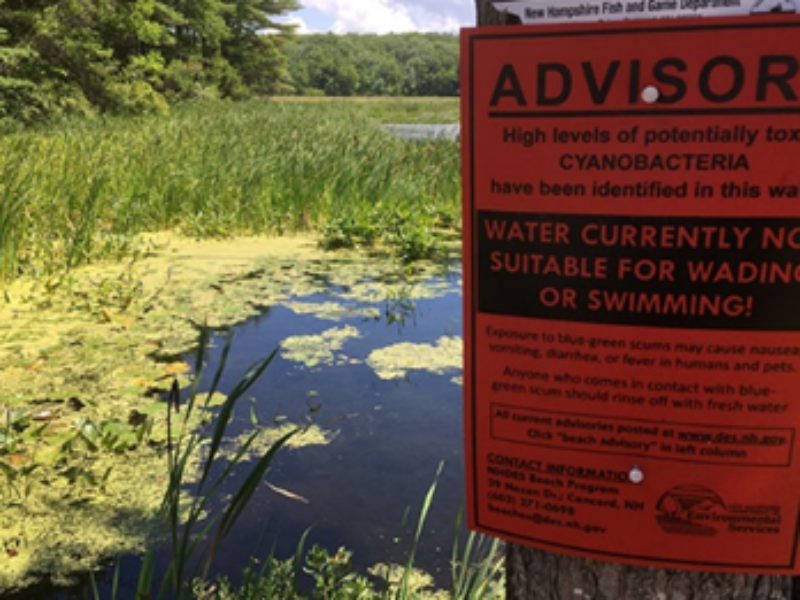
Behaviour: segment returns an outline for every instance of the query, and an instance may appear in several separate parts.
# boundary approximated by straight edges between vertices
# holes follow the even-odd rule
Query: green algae
[[[339,321],[345,318],[358,317],[378,320],[381,316],[381,311],[376,307],[355,307],[351,304],[332,302],[319,303],[290,301],[280,303],[285,307],[300,315],[311,315],[318,319],[322,320]]]
[[[101,487],[84,478],[47,477],[26,493],[16,495],[6,488],[3,500],[3,510],[0,514],[0,590],[19,589],[42,580],[58,585],[73,583],[75,574],[98,567],[99,558],[141,551],[144,547],[146,530],[141,525],[152,520],[162,495],[163,475],[167,470],[162,458],[149,451],[128,452],[124,461],[113,460],[111,456],[100,457],[85,469],[98,479],[108,470]]]
[[[425,280],[443,272],[435,263],[418,263],[411,269],[373,257],[321,251],[314,240],[299,238],[248,238],[214,242],[199,242],[162,234],[148,243],[149,252],[133,263],[88,266],[55,281],[18,281],[5,292],[5,303],[0,305],[0,485],[0,501],[6,506],[0,515],[0,591],[17,590],[40,580],[67,584],[76,573],[92,569],[114,556],[142,550],[165,487],[166,404],[160,399],[176,376],[183,386],[189,381],[186,364],[174,362],[194,348],[200,326],[225,329],[279,306],[323,320],[374,319],[401,320],[414,310],[414,301],[453,292],[444,285],[428,285]],[[293,336],[282,343],[282,356],[310,368],[358,362],[344,354],[345,343],[361,336],[355,325],[341,325],[314,336]],[[420,360],[420,347],[406,349],[419,359],[392,355],[391,348],[373,353],[371,366],[382,373],[400,373],[437,364],[429,358]],[[337,434],[311,426],[292,440],[292,447],[327,444]],[[441,341],[430,353],[438,355],[441,370],[454,367],[455,341]],[[265,429],[250,452],[254,456],[266,449],[290,424]],[[319,304],[312,297],[324,291],[336,300]],[[201,426],[209,417],[199,411],[190,426]],[[28,425],[13,425],[11,415],[21,413]],[[225,399],[220,394],[208,403],[211,409]],[[48,421],[33,421],[34,415],[47,413]],[[236,448],[235,438],[226,447]]]
[[[375,577],[384,580],[388,585],[390,590],[397,591],[401,586],[403,580],[405,579],[406,598],[423,598],[427,600],[447,600],[452,597],[450,593],[443,590],[437,590],[432,575],[414,567],[410,568],[404,565],[379,563],[369,568],[368,572]]]
[[[443,374],[449,370],[462,368],[463,343],[461,337],[451,336],[444,336],[437,341],[435,345],[427,344],[401,343],[374,350],[367,359],[367,363],[381,379],[387,380],[404,378],[408,376],[409,371],[426,371],[437,374]]]
[[[285,339],[281,344],[282,356],[287,359],[300,363],[309,368],[316,367],[322,365],[329,366],[347,364],[351,360],[341,351],[348,340],[360,338],[361,334],[356,327],[348,325],[327,330],[318,335],[292,336]]]
[[[252,460],[261,456],[269,450],[275,442],[295,429],[300,429],[299,433],[288,440],[284,447],[295,450],[314,446],[326,446],[337,436],[336,432],[325,430],[315,424],[307,425],[298,425],[290,423],[284,423],[275,427],[264,427],[259,429],[249,448],[244,460]],[[229,459],[233,457],[244,442],[251,437],[252,433],[244,433],[229,440],[220,455]]]
[[[109,557],[142,550],[166,486],[166,466],[164,454],[166,404],[153,399],[167,391],[174,376],[186,381],[186,368],[170,362],[195,346],[199,325],[230,326],[259,312],[278,295],[291,293],[291,286],[262,283],[252,277],[261,267],[256,262],[275,264],[289,280],[288,260],[295,264],[308,248],[318,253],[312,240],[281,241],[286,253],[275,253],[275,243],[265,239],[214,244],[172,239],[158,245],[159,250],[136,264],[109,264],[77,270],[58,282],[18,281],[6,291],[0,312],[0,494],[0,592],[13,591],[38,582],[69,583],[76,574],[97,567]],[[34,421],[35,415],[46,416],[46,422]],[[204,419],[198,411],[194,427]]]

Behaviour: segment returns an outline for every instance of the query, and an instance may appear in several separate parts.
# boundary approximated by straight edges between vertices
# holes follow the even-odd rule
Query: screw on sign
[[[789,600],[797,565],[775,568],[713,567],[713,554],[680,568],[686,547],[713,547],[715,541],[740,539],[741,554],[757,563],[762,546],[749,540],[786,538],[785,524],[797,519],[777,504],[742,493],[719,473],[730,472],[742,488],[763,486],[792,497],[798,480],[794,451],[795,417],[786,389],[797,389],[796,326],[762,316],[779,311],[784,285],[743,281],[750,251],[760,269],[792,262],[797,247],[763,248],[765,235],[790,236],[800,223],[784,224],[780,218],[800,215],[758,176],[779,171],[793,181],[792,144],[800,143],[798,54],[776,48],[751,59],[735,51],[718,51],[713,26],[688,19],[652,25],[654,42],[619,53],[618,61],[592,62],[615,43],[615,32],[633,28],[622,20],[674,17],[741,16],[744,22],[777,24],[775,13],[795,13],[792,0],[674,1],[523,0],[516,2],[475,1],[479,26],[541,24],[540,28],[487,29],[492,44],[472,43],[461,57],[481,64],[483,48],[509,41],[511,57],[485,77],[461,70],[478,88],[461,89],[467,107],[462,116],[464,155],[474,161],[465,173],[466,217],[465,266],[466,327],[465,422],[478,415],[477,427],[467,430],[468,471],[477,471],[491,452],[494,482],[526,494],[516,504],[486,503],[477,484],[468,488],[480,529],[508,539],[507,598],[514,600],[636,600],[692,598]],[[592,226],[653,227],[663,234],[688,222],[715,228],[716,218],[741,235],[739,247],[715,254],[711,248],[640,249],[584,248],[575,240]],[[602,547],[603,529],[616,523],[581,521],[581,514],[604,515],[616,512],[631,524],[624,531],[635,547],[670,539],[670,551],[654,547],[652,560],[627,560]],[[738,274],[729,281],[681,283],[691,265],[697,268],[703,256],[727,260]],[[627,133],[631,165],[646,164],[646,170],[589,171],[587,165],[626,165],[621,159],[579,161],[565,155],[616,153],[614,135]],[[544,231],[561,227],[559,236],[496,240],[480,238],[480,228],[517,222]],[[565,61],[545,43],[539,53],[524,38],[547,29],[574,41]],[[705,127],[703,147],[674,171],[656,171],[671,162],[670,153],[686,154],[686,139]],[[666,294],[671,317],[651,324],[647,313],[627,323],[625,314],[652,306],[657,294]],[[671,27],[678,48],[654,71],[653,47],[662,45],[657,29]],[[498,361],[501,350],[509,356],[484,393],[482,380],[491,365],[472,371],[470,354]],[[603,310],[621,301],[619,314],[606,320],[590,310],[592,298],[603,298]],[[495,350],[474,347],[486,331],[505,332]],[[494,103],[495,121],[483,118],[473,95]],[[713,297],[720,302],[698,319],[685,315]],[[712,364],[737,365],[737,370],[702,378]],[[581,56],[583,24],[598,32]],[[472,140],[494,140],[485,153],[471,151]],[[706,42],[695,43],[690,28],[706,27]],[[539,71],[525,66],[523,57],[542,56]],[[499,283],[494,297],[481,291],[481,282]],[[495,303],[498,295],[512,296],[522,289],[526,298]],[[721,126],[724,111],[737,114],[735,125]],[[630,265],[659,265],[651,272],[633,273]],[[606,101],[617,102],[614,115],[598,110]],[[800,35],[774,29],[772,41]],[[734,299],[748,310],[723,312]],[[740,212],[723,215],[721,198]],[[613,282],[631,282],[625,292],[613,289]],[[638,527],[643,513],[649,514],[650,528]],[[624,119],[640,127],[638,140]],[[747,31],[737,43],[748,48]],[[763,340],[786,339],[784,346]],[[758,221],[780,212],[775,221]],[[659,419],[642,418],[651,410]],[[789,294],[781,302],[796,305]]]

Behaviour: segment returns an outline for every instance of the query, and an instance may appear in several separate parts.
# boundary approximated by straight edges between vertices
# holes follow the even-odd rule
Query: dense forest
[[[459,44],[457,36],[445,34],[411,34],[390,35],[345,35],[321,34],[298,36],[286,47],[289,63],[289,73],[296,93],[302,95],[357,96],[458,96],[458,64]]]
[[[29,123],[64,114],[165,112],[170,104],[192,98],[243,98],[255,95],[289,94],[343,96],[455,96],[458,92],[458,38],[447,34],[347,35],[320,34],[299,37],[281,18],[299,7],[296,0],[0,0],[0,123],[11,121]]]
[[[293,29],[276,19],[297,8],[296,0],[0,0],[0,122],[10,120],[30,122],[54,115],[70,113],[164,111],[171,102],[199,96],[245,97],[254,94],[274,94],[288,84],[283,46]]]

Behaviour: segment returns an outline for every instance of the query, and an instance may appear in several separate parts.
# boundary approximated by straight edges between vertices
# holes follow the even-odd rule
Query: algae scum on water
[[[37,282],[19,280],[5,290],[0,306],[0,497],[0,592],[18,590],[35,583],[69,584],[80,573],[96,568],[111,557],[142,550],[166,486],[166,403],[161,399],[175,377],[185,386],[192,376],[183,357],[193,348],[201,326],[224,330],[277,307],[329,324],[314,335],[287,335],[281,344],[280,355],[300,370],[367,364],[380,378],[403,377],[418,369],[457,377],[460,373],[461,340],[457,334],[445,336],[434,343],[376,348],[364,359],[353,358],[348,348],[363,336],[358,324],[382,320],[399,328],[413,317],[416,300],[458,292],[458,276],[435,264],[415,264],[413,271],[394,262],[355,254],[322,252],[313,240],[302,238],[239,238],[227,241],[199,242],[164,233],[147,239],[148,251],[129,263],[87,267],[59,277]],[[326,445],[337,433],[314,425],[295,445]],[[266,432],[264,446],[287,424]],[[202,427],[207,418],[200,414],[195,425]]]

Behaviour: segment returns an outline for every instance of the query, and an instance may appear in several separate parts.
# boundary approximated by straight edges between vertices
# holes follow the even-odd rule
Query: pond
[[[235,579],[251,556],[291,557],[302,534],[308,529],[307,548],[317,542],[332,552],[342,546],[353,552],[354,565],[361,574],[377,563],[404,563],[423,500],[443,462],[432,507],[414,564],[434,576],[437,586],[446,588],[457,516],[463,505],[461,347],[461,282],[458,264],[440,267],[412,283],[386,282],[363,271],[338,278],[336,266],[321,262],[304,274],[315,283],[233,328],[231,349],[220,390],[230,390],[250,365],[280,347],[277,357],[247,395],[253,399],[240,405],[229,429],[234,436],[251,428],[251,405],[261,423],[302,422],[310,413],[317,433],[305,447],[284,449],[216,559],[214,572]],[[208,387],[229,333],[216,333],[202,389]],[[68,593],[46,597],[67,599]],[[108,586],[109,572],[100,586]],[[137,571],[132,560],[131,576]]]
[[[460,125],[456,124],[388,124],[383,126],[384,130],[400,138],[410,140],[421,141],[434,139],[447,140],[458,140],[460,133]]]
[[[422,502],[442,460],[444,464],[417,565],[430,572],[446,575],[456,516],[463,502],[462,443],[460,369],[452,365],[461,360],[461,297],[458,276],[452,273],[425,281],[420,288],[433,297],[373,301],[354,301],[348,288],[332,286],[328,291],[294,299],[236,328],[225,389],[256,359],[283,343],[283,350],[252,391],[261,420],[284,418],[298,422],[310,407],[319,409],[312,419],[333,438],[326,444],[284,452],[268,476],[268,482],[305,499],[307,503],[283,496],[264,486],[245,515],[245,523],[228,543],[239,555],[229,554],[230,564],[218,563],[222,572],[234,572],[250,555],[266,554],[276,541],[279,555],[291,555],[302,532],[310,526],[309,543],[321,543],[332,551],[342,545],[353,551],[355,561],[362,571],[380,561],[402,562],[409,539],[396,543],[407,507],[412,508],[408,530],[412,529]],[[239,416],[242,428],[246,428],[250,418],[244,409]],[[380,352],[391,355],[392,348],[399,353],[384,363]],[[414,366],[404,370],[404,359]]]

